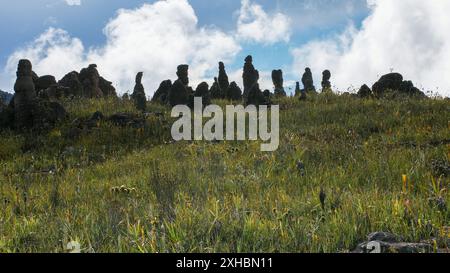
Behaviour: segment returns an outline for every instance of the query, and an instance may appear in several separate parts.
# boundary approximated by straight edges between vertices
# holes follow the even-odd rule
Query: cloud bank
[[[261,6],[249,0],[241,0],[241,7],[237,24],[237,37],[246,41],[268,44],[273,44],[277,42],[288,42],[291,35],[291,19],[287,16],[281,13],[267,14]]]
[[[63,0],[65,1],[67,5],[72,6],[80,6],[81,4],[81,0]]]
[[[315,40],[292,50],[293,61],[293,71],[300,76],[305,66],[309,66],[315,71],[316,84],[321,77],[320,72],[325,69],[330,69],[333,73],[332,82],[337,88],[343,91],[352,86],[358,88],[364,83],[373,84],[380,75],[394,71],[402,73],[404,77],[413,81],[418,87],[438,92],[442,95],[450,95],[450,34],[448,28],[450,21],[448,14],[450,7],[450,1],[432,0],[425,1],[419,0],[368,0],[367,3],[371,10],[370,16],[365,19],[360,30],[351,25],[341,34],[324,40]]]

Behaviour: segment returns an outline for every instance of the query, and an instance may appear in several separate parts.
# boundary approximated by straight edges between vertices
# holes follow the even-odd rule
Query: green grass
[[[119,112],[136,112],[131,103],[119,100],[88,100],[63,102],[70,115],[69,120],[48,133],[19,135],[6,130],[0,134],[0,252],[65,252],[66,243],[76,239],[84,252],[345,252],[352,249],[372,231],[389,231],[400,235],[407,241],[435,240],[436,247],[449,248],[450,240],[444,229],[450,225],[450,210],[438,210],[428,199],[442,197],[449,207],[449,178],[437,175],[430,163],[434,160],[450,161],[450,104],[448,100],[430,99],[361,100],[352,97],[323,94],[302,103],[290,97],[280,101],[280,148],[274,153],[261,153],[259,142],[187,142],[171,143],[170,130],[171,124],[170,109],[148,104],[151,111],[165,111],[165,118],[149,117],[143,129],[117,127],[107,122],[100,122],[97,128],[76,138],[66,137],[75,118],[87,118],[98,109],[107,115]],[[325,211],[320,207],[319,194],[321,187],[326,193]],[[306,166],[304,175],[296,168],[299,160]],[[406,175],[408,188],[403,190],[402,175]],[[124,185],[126,190],[113,190]]]

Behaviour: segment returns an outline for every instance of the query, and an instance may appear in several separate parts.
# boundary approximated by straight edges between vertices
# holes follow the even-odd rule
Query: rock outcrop
[[[217,76],[216,78],[215,76],[214,81],[210,89],[211,98],[214,99],[222,99],[224,98],[224,94],[222,94],[222,89],[221,91],[220,87]]]
[[[168,95],[172,87],[172,81],[170,80],[166,80],[162,82],[161,82],[152,99],[152,102],[157,102],[163,104],[167,104],[168,102]]]
[[[40,92],[49,88],[52,86],[57,84],[55,77],[50,75],[46,75],[38,78],[34,81],[35,87],[36,92],[39,94]]]
[[[83,86],[83,96],[89,98],[99,98],[103,96],[103,92],[100,88],[100,76],[97,69],[97,65],[96,64],[92,64],[87,67],[89,68],[84,68],[80,71],[79,78],[79,79]]]
[[[133,93],[131,97],[132,97],[135,106],[138,110],[142,111],[146,111],[146,96],[144,87],[142,84],[143,71],[136,74],[135,83],[135,85]]]
[[[242,91],[239,86],[238,86],[236,82],[232,81],[234,82],[231,82],[227,91],[227,99],[235,101],[238,101],[242,99]]]
[[[328,70],[324,70],[322,74],[322,83],[321,81],[322,88],[322,92],[327,92],[331,91],[331,81],[330,83],[331,76],[331,72]]]
[[[219,68],[218,83],[220,91],[220,95],[224,98],[226,97],[226,93],[229,87],[229,80],[226,72],[225,67],[223,62],[219,62]]]
[[[378,98],[382,97],[387,91],[391,91],[395,93],[398,93],[411,96],[423,97],[426,95],[421,91],[415,87],[411,81],[404,81],[402,75],[398,73],[391,73],[384,75],[373,85],[372,90],[373,94]]]
[[[265,105],[270,104],[270,102],[260,89],[258,82],[259,78],[259,72],[254,67],[252,62],[253,60],[251,55],[246,57],[244,66],[243,71],[244,95],[244,105]]]
[[[363,98],[367,98],[372,96],[372,90],[365,84],[363,85],[362,85],[357,94],[359,96],[357,97]]]
[[[302,82],[306,93],[312,92],[316,92],[316,89],[314,85],[312,74],[310,68],[306,68],[304,73],[302,77]]]
[[[278,97],[285,97],[286,95],[283,84],[284,82],[283,78],[283,74],[282,70],[273,70],[272,73],[272,81],[274,85],[274,95]]]
[[[35,115],[37,111],[37,98],[36,94],[35,87],[32,76],[32,63],[28,60],[20,60],[18,66],[17,74],[17,78],[14,87],[15,92],[14,101],[14,112],[15,124],[16,128],[29,128],[33,126],[35,119]]]
[[[72,71],[64,76],[58,83],[59,86],[62,86],[68,88],[69,90],[68,89],[69,96],[78,97],[82,97],[83,95],[83,86],[79,79],[79,73],[75,71]]]
[[[178,105],[185,105],[192,106],[193,100],[193,93],[192,88],[189,87],[189,80],[188,73],[189,65],[179,65],[177,69],[177,73],[178,78],[173,84],[168,96],[169,103],[172,107]]]
[[[211,96],[209,90],[209,85],[205,82],[201,82],[197,87],[194,93],[195,98],[196,97],[200,97],[202,98],[202,102],[204,106],[212,104],[211,103]]]
[[[66,117],[67,114],[64,108],[58,103],[40,99],[37,95],[34,83],[37,79],[32,71],[32,63],[28,60],[20,60],[18,65],[17,74],[17,78],[14,86],[15,94],[13,99],[7,107],[3,107],[0,112],[0,126],[21,130],[35,129],[39,130],[48,128],[52,126],[58,121]]]

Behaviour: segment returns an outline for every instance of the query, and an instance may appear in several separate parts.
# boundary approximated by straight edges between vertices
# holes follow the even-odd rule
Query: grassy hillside
[[[438,99],[420,100],[415,99],[363,100],[351,97],[323,94],[302,103],[292,97],[280,101],[281,118],[280,148],[274,153],[262,153],[258,142],[171,142],[169,108],[149,104],[151,111],[164,111],[166,116],[149,115],[143,127],[119,127],[103,120],[78,134],[72,134],[74,120],[88,119],[97,109],[107,116],[117,112],[134,112],[131,102],[116,100],[88,100],[63,102],[71,115],[67,122],[48,133],[32,133],[19,135],[13,132],[2,132],[0,136],[0,252],[64,252],[67,243],[75,239],[86,252],[345,252],[352,249],[372,231],[391,231],[412,242],[435,239],[435,247],[446,248],[450,247],[450,206],[448,167],[450,156],[450,101]],[[321,187],[326,194],[324,210],[318,198]]]

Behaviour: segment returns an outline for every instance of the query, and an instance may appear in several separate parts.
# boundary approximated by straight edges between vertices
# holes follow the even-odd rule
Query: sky
[[[403,74],[405,79],[413,81],[418,88],[450,97],[450,49],[450,17],[446,15],[450,10],[450,1],[432,0],[203,0],[0,0],[0,89],[12,92],[18,61],[23,58],[31,59],[34,71],[39,75],[51,74],[59,79],[69,72],[96,62],[100,74],[112,82],[120,94],[133,90],[135,73],[144,71],[143,83],[148,96],[152,95],[161,81],[168,79],[176,80],[176,66],[185,63],[190,65],[190,80],[193,87],[202,81],[211,83],[218,72],[218,61],[224,61],[230,80],[242,85],[242,66],[247,55],[253,55],[254,65],[261,72],[260,84],[263,89],[273,90],[271,75],[272,69],[283,69],[287,92],[292,92],[296,82],[300,80],[305,67],[310,67],[313,72],[315,85],[319,88],[323,69],[330,69],[332,74],[331,82],[335,90],[341,92],[357,90],[362,84],[372,85],[381,75],[394,71]]]

